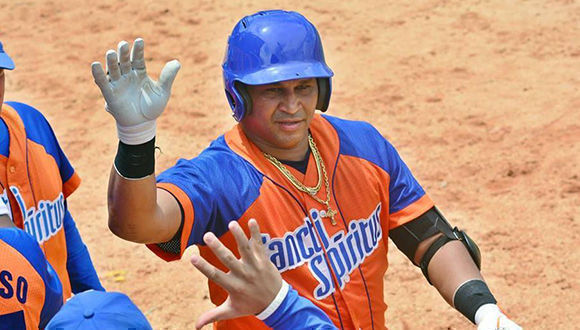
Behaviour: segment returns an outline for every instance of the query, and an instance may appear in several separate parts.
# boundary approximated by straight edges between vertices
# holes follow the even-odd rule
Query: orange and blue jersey
[[[63,303],[61,283],[56,273],[46,259],[36,240],[21,229],[15,228],[0,228],[0,329],[12,330],[25,329],[42,329],[59,310]]]
[[[80,183],[80,179],[63,152],[49,123],[39,111],[25,104],[14,102],[5,102],[0,113],[0,197],[11,211],[10,217],[16,226],[23,229],[38,242],[47,259],[57,272],[63,286],[63,298],[68,299],[74,293],[81,292],[90,289],[103,290],[86,247],[82,241],[73,219],[67,208],[67,197],[76,190]]]
[[[247,222],[253,218],[258,221],[270,258],[287,282],[324,311],[339,329],[385,329],[384,275],[388,267],[387,254],[389,230],[415,219],[433,207],[433,203],[416,180],[395,149],[375,128],[366,122],[349,121],[326,115],[315,115],[309,129],[325,164],[330,190],[330,206],[338,212],[336,226],[320,214],[326,207],[293,186],[280,171],[267,160],[260,149],[247,138],[239,125],[217,139],[197,157],[189,160],[180,159],[175,166],[158,175],[158,187],[172,193],[182,207],[183,217],[180,253],[193,244],[199,245],[201,255],[222,270],[226,269],[203,243],[202,238],[205,232],[211,231],[238,256],[235,240],[227,228],[229,221],[237,221],[248,232]],[[256,329],[265,327],[255,316],[216,322],[217,329]],[[289,171],[307,186],[316,186],[319,176],[311,152],[305,174],[288,166]],[[212,302],[217,305],[225,301],[228,293],[210,280],[209,287]],[[150,249],[166,260],[176,260],[181,255],[168,253],[158,245],[149,245]],[[327,193],[323,184],[316,196],[325,201]]]

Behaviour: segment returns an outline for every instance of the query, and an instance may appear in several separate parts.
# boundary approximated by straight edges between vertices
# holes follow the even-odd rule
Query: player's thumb
[[[181,67],[180,61],[176,60],[172,60],[165,65],[161,72],[159,80],[159,84],[164,91],[170,92],[173,83],[177,74]]]
[[[230,304],[226,301],[221,305],[217,307],[202,314],[198,319],[196,323],[196,329],[200,329],[206,325],[210,324],[215,321],[234,318],[240,316],[236,311],[232,309]]]

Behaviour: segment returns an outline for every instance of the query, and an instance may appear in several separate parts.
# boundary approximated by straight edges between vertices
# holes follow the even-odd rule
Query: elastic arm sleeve
[[[320,309],[307,299],[299,295],[297,291],[290,286],[289,290],[285,298],[277,309],[268,317],[263,321],[266,325],[276,330],[305,329],[337,329],[327,315]]]
[[[63,220],[66,240],[67,252],[67,268],[69,275],[72,292],[76,294],[91,289],[101,291],[105,291],[98,277],[86,246],[83,242],[77,229],[73,219],[65,204],[66,213]]]

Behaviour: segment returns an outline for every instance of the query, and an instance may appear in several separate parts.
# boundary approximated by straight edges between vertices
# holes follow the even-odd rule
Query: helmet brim
[[[333,76],[333,72],[329,67],[322,63],[318,62],[291,62],[278,65],[271,65],[261,70],[236,78],[236,80],[248,85],[259,85],[270,84],[288,80],[312,78],[329,78]]]
[[[2,69],[13,70],[15,66],[13,61],[7,54],[2,52],[1,54],[0,52],[0,69]]]

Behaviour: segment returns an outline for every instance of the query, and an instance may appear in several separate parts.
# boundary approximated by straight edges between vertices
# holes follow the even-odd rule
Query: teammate
[[[62,284],[62,294],[64,301],[72,295],[89,289],[104,290],[98,278],[86,247],[82,241],[67,206],[67,198],[80,185],[80,180],[59,145],[50,125],[40,112],[28,105],[16,102],[4,102],[5,71],[14,69],[14,62],[4,51],[0,41],[0,189],[0,198],[8,207],[12,222],[19,228],[23,229],[38,242],[47,259],[54,268]]]
[[[27,329],[40,329],[45,327],[48,322],[55,314],[63,304],[62,291],[62,286],[55,272],[46,259],[38,244],[32,237],[22,230],[15,227],[9,216],[9,211],[5,204],[0,200],[0,329],[4,330]]]
[[[210,231],[239,258],[234,238],[227,225],[234,220],[247,232],[249,219],[255,218],[264,232],[262,237],[271,261],[289,284],[323,310],[338,328],[380,329],[385,327],[384,277],[387,267],[387,241],[389,236],[437,289],[445,300],[482,329],[520,329],[503,315],[479,271],[480,258],[477,246],[465,233],[450,225],[413,176],[392,145],[371,125],[314,113],[315,109],[326,111],[330,102],[333,72],[325,63],[321,41],[316,28],[299,13],[275,10],[257,13],[243,18],[234,28],[229,38],[223,69],[226,95],[238,124],[216,140],[198,156],[189,160],[182,160],[156,177],[154,166],[156,120],[167,104],[172,84],[181,64],[175,60],[166,64],[157,83],[148,77],[143,56],[144,40],[136,39],[130,55],[128,42],[120,42],[117,52],[111,50],[106,53],[107,75],[98,61],[92,64],[93,76],[105,99],[107,111],[115,118],[120,142],[109,182],[109,227],[117,235],[130,241],[146,243],[151,250],[166,260],[177,260],[188,246],[198,244],[202,257],[221,270],[227,269],[211,252],[201,238]],[[226,329],[258,329],[264,326],[254,316],[216,322],[216,327]],[[218,306],[226,301],[228,293],[210,280],[209,286],[212,302]]]

